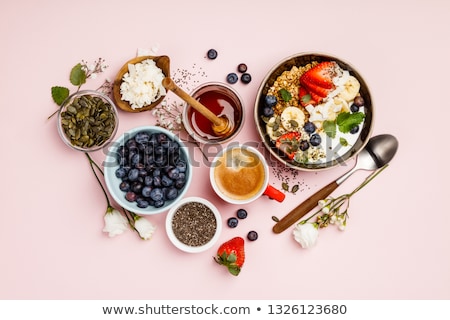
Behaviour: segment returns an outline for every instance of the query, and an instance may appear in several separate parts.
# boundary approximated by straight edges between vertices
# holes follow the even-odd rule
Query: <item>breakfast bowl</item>
[[[191,92],[190,96],[198,101],[206,107],[217,116],[222,116],[227,118],[230,122],[231,130],[225,135],[217,135],[213,129],[212,124],[207,118],[186,102],[183,109],[182,118],[183,124],[188,134],[195,140],[204,144],[214,144],[227,142],[235,138],[242,128],[244,121],[244,105],[241,97],[238,92],[228,85],[220,82],[208,82],[200,85]]]
[[[212,247],[216,243],[220,236],[222,228],[222,221],[221,216],[218,210],[212,203],[205,199],[198,197],[189,197],[182,200],[170,209],[166,217],[166,232],[168,237],[174,246],[185,252],[192,253],[197,253],[205,251]]]
[[[123,65],[117,74],[113,84],[113,97],[119,109],[128,112],[136,113],[150,110],[157,106],[164,99],[166,92],[161,83],[164,78],[170,76],[170,60],[168,56],[139,56],[128,61]]]
[[[372,132],[374,113],[371,94],[365,81],[358,71],[349,63],[332,55],[316,53],[300,53],[285,58],[271,68],[261,83],[256,96],[254,111],[254,118],[259,135],[270,156],[283,166],[304,171],[318,171],[332,168],[345,163],[356,156],[366,145]]]
[[[62,103],[58,114],[58,118],[57,122],[59,134],[64,143],[75,150],[86,152],[96,151],[108,145],[114,139],[118,126],[118,115],[116,106],[108,96],[98,91],[83,90],[72,94]]]
[[[140,126],[126,132],[110,146],[109,150],[104,162],[104,172],[106,185],[109,192],[116,202],[125,209],[137,214],[150,215],[166,211],[182,199],[189,187],[192,179],[192,167],[187,147],[175,134],[163,128],[156,126]]]

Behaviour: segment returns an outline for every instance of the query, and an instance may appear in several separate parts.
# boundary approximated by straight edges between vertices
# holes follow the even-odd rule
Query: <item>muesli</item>
[[[358,137],[365,119],[364,100],[360,93],[360,82],[349,71],[342,69],[336,61],[311,62],[303,66],[295,66],[285,71],[276,79],[264,98],[262,112],[262,118],[266,125],[266,132],[275,146],[289,159],[299,163],[309,164],[327,162],[344,154],[349,150]]]

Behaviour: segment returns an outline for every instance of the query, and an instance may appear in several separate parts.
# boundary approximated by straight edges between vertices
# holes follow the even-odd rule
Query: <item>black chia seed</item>
[[[177,239],[188,246],[195,247],[204,245],[212,239],[216,231],[217,226],[217,222],[213,212],[208,206],[198,202],[188,202],[177,209],[172,220],[172,228]]]

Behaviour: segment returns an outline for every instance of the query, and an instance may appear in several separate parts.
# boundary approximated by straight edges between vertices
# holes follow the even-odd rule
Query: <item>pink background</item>
[[[2,74],[0,78],[2,155],[2,203],[0,214],[0,298],[5,299],[450,299],[450,245],[448,197],[444,182],[448,181],[447,146],[449,110],[447,100],[449,68],[450,4],[445,0],[379,1],[370,5],[357,0],[325,1],[173,1],[31,1],[17,0],[2,3],[0,13],[0,61]],[[112,80],[124,62],[135,56],[137,48],[150,48],[156,44],[160,45],[159,53],[171,56],[171,69],[202,70],[196,81],[220,81],[241,62],[246,62],[254,80],[248,85],[238,84],[234,86],[245,99],[247,118],[245,127],[236,140],[243,142],[259,139],[251,117],[256,91],[266,72],[282,58],[304,51],[318,51],[336,55],[356,66],[369,84],[376,109],[374,134],[391,133],[399,139],[400,148],[390,167],[352,199],[348,229],[344,233],[332,228],[321,230],[317,246],[305,251],[292,239],[292,229],[278,236],[272,233],[272,215],[282,216],[308,196],[349,169],[351,165],[319,173],[299,173],[294,180],[304,185],[296,195],[288,194],[283,205],[263,198],[246,207],[250,216],[235,229],[224,228],[219,241],[246,234],[251,229],[258,230],[260,237],[256,242],[246,243],[247,260],[240,276],[234,277],[212,262],[217,246],[201,254],[185,254],[171,245],[164,231],[165,213],[149,218],[158,228],[151,241],[142,241],[132,230],[112,239],[102,232],[105,201],[83,154],[71,150],[59,139],[55,119],[45,120],[57,108],[51,99],[50,88],[55,85],[69,86],[68,75],[71,67],[83,59],[92,62],[102,56],[110,66],[98,80],[88,82],[83,88],[94,89],[106,77]],[[224,221],[237,210],[238,206],[226,205],[213,193],[208,181],[208,166],[203,164],[195,169],[190,196],[202,196],[214,202],[221,212]],[[121,112],[117,137],[131,128],[156,122],[151,113],[131,114]],[[350,191],[363,180],[368,172],[357,172],[335,194]],[[204,58],[208,48],[218,49],[219,57],[214,62]],[[99,163],[105,158],[102,150],[92,155]],[[196,85],[192,79],[183,89],[190,90]],[[279,187],[280,181],[273,175],[270,183]],[[170,101],[176,101],[174,94],[168,95]],[[197,149],[194,156],[202,159]]]

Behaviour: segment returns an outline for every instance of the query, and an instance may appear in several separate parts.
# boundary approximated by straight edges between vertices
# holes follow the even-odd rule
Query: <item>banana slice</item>
[[[269,136],[271,140],[276,141],[278,138],[280,136],[286,132],[284,128],[278,124],[276,124],[276,117],[271,117],[267,123],[266,126],[266,132]]]
[[[338,97],[339,97],[349,102],[353,100],[359,92],[360,88],[360,84],[358,80],[353,76],[349,76],[347,80],[344,84],[343,86],[343,90],[339,93]]]
[[[280,117],[282,126],[288,131],[292,131],[297,129],[302,126],[305,122],[305,115],[302,110],[296,107],[290,106],[284,109]]]

